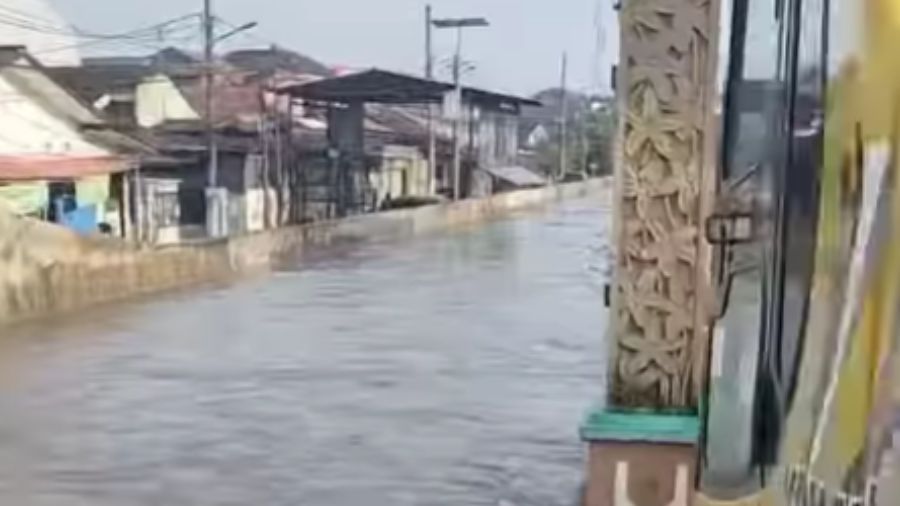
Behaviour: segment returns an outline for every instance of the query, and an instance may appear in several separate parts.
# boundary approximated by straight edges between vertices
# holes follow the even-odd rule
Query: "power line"
[[[56,53],[73,49],[78,49],[95,48],[99,46],[108,46],[112,45],[120,47],[127,47],[132,48],[136,47],[157,49],[176,42],[181,42],[194,39],[196,35],[189,35],[186,39],[185,37],[179,38],[167,37],[163,39],[158,43],[154,44],[152,39],[123,39],[113,40],[109,39],[93,40],[71,45],[60,46],[30,53],[35,56],[41,56]]]
[[[6,6],[0,6],[0,10],[8,12],[18,16],[29,18],[48,23],[53,23],[50,19],[41,16],[37,16],[32,13],[27,12],[23,10],[12,7]]]
[[[191,13],[148,26],[125,32],[108,34],[91,32],[54,25],[37,24],[30,20],[10,16],[0,13],[0,24],[11,26],[34,32],[72,37],[81,39],[110,40],[140,39],[156,35],[167,28],[187,20],[199,17],[198,13]]]
[[[25,12],[21,10],[5,6],[0,6],[0,10],[7,14],[0,14],[7,18],[15,21],[19,23],[28,24],[35,26],[42,26],[48,28],[58,28],[59,26],[54,24],[57,23],[47,18],[36,16],[33,14]]]
[[[195,12],[184,15],[142,28],[123,33],[113,34],[100,34],[84,32],[77,32],[81,35],[75,35],[87,38],[108,39],[118,40],[118,39],[141,38],[145,38],[159,35],[163,31],[182,22],[199,20],[200,14]],[[191,26],[192,30],[195,27]]]
[[[162,33],[163,37],[166,33],[170,35],[190,29],[193,30],[193,26],[174,27],[177,24],[199,16],[196,12],[188,15],[183,16],[149,26],[136,29],[128,32],[124,32],[116,36],[109,36],[101,38],[96,38],[82,42],[54,47],[32,53],[34,55],[38,56],[103,44],[111,43],[134,44],[140,44],[148,42],[154,39],[159,39]]]
[[[60,35],[66,34],[60,29],[47,25],[41,25],[37,24],[17,18],[0,14],[0,24],[14,27],[30,31],[41,33]]]

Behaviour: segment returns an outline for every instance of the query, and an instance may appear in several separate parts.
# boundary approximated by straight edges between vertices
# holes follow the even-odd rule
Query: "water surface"
[[[6,331],[0,343],[0,504],[37,506],[216,505],[526,505],[575,505],[585,459],[576,428],[586,408],[603,394],[605,311],[601,305],[609,224],[608,210],[583,202],[546,212],[528,214],[453,233],[410,240],[337,247],[311,254],[289,271],[215,290],[185,293]]]

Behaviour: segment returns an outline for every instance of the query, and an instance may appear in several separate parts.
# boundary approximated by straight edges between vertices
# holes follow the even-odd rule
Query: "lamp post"
[[[224,228],[222,218],[223,212],[218,185],[218,150],[214,124],[214,96],[213,92],[214,74],[214,45],[239,33],[255,28],[258,23],[250,22],[238,27],[216,38],[215,31],[216,18],[213,13],[213,0],[203,0],[202,26],[204,45],[203,82],[204,94],[204,120],[207,154],[207,234],[213,237],[223,236]]]
[[[436,189],[437,167],[437,159],[436,152],[437,144],[435,128],[435,121],[436,109],[433,104],[428,104],[427,109],[428,135],[428,167],[429,165],[428,194],[434,194]],[[428,4],[425,10],[425,78],[429,80],[434,80],[433,69],[432,5]]]
[[[463,29],[468,28],[487,27],[490,23],[484,18],[445,18],[441,19],[433,19],[431,23],[437,29],[456,29],[456,48],[453,63],[453,69],[454,99],[457,109],[453,119],[453,141],[454,145],[453,168],[453,200],[459,200],[461,196],[461,153],[460,130],[462,111],[461,58]]]

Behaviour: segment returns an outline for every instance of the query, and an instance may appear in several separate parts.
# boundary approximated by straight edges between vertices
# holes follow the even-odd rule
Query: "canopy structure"
[[[547,184],[546,179],[523,167],[519,166],[509,166],[505,167],[485,167],[484,170],[493,176],[513,185],[520,187],[532,187],[543,186]]]
[[[372,69],[363,72],[282,88],[281,92],[295,97],[313,101],[342,103],[359,102],[397,104],[428,103],[439,103],[443,101],[446,94],[454,89],[453,84],[377,69]],[[468,87],[463,87],[463,101],[479,105],[499,107],[517,113],[522,105],[540,106],[540,103],[534,100],[491,91]]]

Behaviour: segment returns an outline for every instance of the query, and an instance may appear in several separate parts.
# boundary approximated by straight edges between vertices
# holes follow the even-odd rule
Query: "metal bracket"
[[[756,236],[755,231],[754,215],[749,212],[729,212],[725,213],[716,213],[707,218],[705,225],[706,238],[709,243],[715,245],[729,245],[749,243],[753,242]]]
[[[754,243],[759,238],[758,213],[754,204],[754,193],[743,188],[759,172],[760,166],[754,165],[736,177],[725,182],[712,214],[705,220],[705,235],[708,242],[716,248],[714,282],[716,286],[717,319],[723,317],[729,305],[732,284],[735,277],[741,273],[758,268],[756,264],[736,265],[734,250],[735,246]]]
[[[757,237],[757,226],[756,213],[754,209],[752,192],[744,192],[740,190],[759,169],[759,165],[754,166],[725,184],[722,192],[716,202],[713,213],[706,219],[705,226],[706,240],[713,245],[729,245],[753,242]]]

